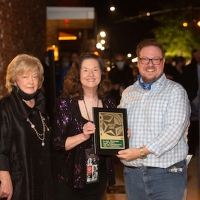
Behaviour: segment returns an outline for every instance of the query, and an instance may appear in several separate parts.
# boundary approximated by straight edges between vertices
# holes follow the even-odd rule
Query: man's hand
[[[140,158],[140,152],[138,148],[127,148],[129,149],[121,150],[120,150],[116,156],[121,159],[125,159],[123,160],[128,161],[134,160]]]
[[[127,131],[127,137],[130,138],[131,134],[131,132],[129,128]]]
[[[1,181],[0,188],[0,198],[7,198],[7,200],[11,200],[13,192],[13,188],[11,179],[10,175],[8,171],[0,171],[0,183]]]
[[[129,149],[121,150],[120,150],[116,156],[121,159],[124,159],[126,161],[131,161],[142,157],[141,156],[140,148],[127,148]],[[143,146],[144,153],[147,155],[151,153],[150,152],[146,147],[147,146]]]

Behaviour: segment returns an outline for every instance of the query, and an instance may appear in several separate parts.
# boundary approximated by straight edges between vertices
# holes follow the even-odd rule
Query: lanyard
[[[83,97],[83,100],[85,107],[86,112],[88,117],[88,121],[91,122],[89,115],[89,114],[85,101]],[[92,146],[91,146],[93,149],[94,136],[92,134]],[[97,103],[97,107],[98,107],[99,99],[98,99]]]

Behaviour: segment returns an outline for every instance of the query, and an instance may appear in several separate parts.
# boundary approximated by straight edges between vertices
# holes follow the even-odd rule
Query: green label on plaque
[[[124,149],[124,141],[122,140],[110,140],[102,139],[101,142],[101,148],[108,149]]]

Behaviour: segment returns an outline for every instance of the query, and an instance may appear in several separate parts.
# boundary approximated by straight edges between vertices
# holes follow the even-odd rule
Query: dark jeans
[[[173,165],[174,167],[164,168],[151,168],[145,166],[141,167],[134,168],[126,167],[124,169],[124,178],[125,182],[127,199],[130,200],[185,200],[187,191],[187,169],[185,160]],[[174,166],[177,169],[176,171]]]

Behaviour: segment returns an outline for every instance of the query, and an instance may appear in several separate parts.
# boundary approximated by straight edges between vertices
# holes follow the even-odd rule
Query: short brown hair
[[[136,50],[136,54],[138,58],[140,57],[140,53],[142,49],[143,48],[149,46],[153,46],[158,47],[161,51],[163,57],[164,59],[165,54],[164,50],[162,46],[156,39],[152,38],[148,39],[145,39],[140,42],[137,46]]]
[[[93,59],[97,61],[101,71],[101,80],[99,84],[97,92],[99,100],[100,99],[104,99],[109,93],[112,87],[111,84],[110,80],[107,78],[106,69],[102,58],[92,53],[84,53],[86,54],[82,54],[73,64],[72,67],[68,73],[66,78],[64,82],[64,87],[63,89],[65,94],[69,95],[71,99],[79,100],[83,99],[84,93],[81,82],[80,81],[80,72],[83,61],[87,59]]]

